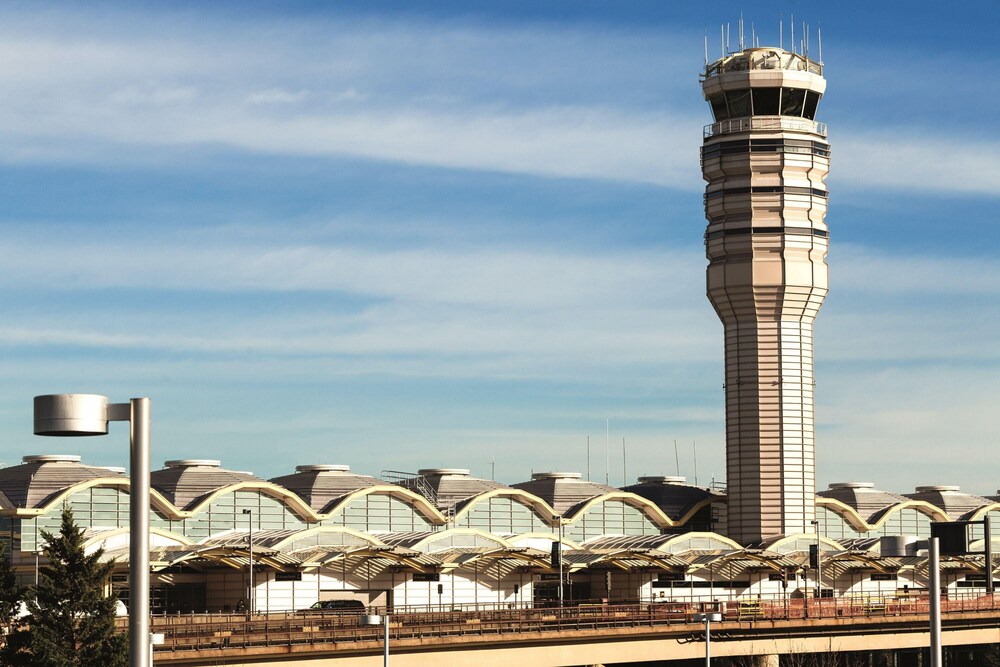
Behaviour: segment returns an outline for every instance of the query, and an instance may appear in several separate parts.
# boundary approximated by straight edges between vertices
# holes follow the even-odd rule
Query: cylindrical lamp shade
[[[108,431],[108,398],[102,395],[88,394],[53,394],[34,397],[34,431],[35,435],[54,436],[85,436],[106,435]]]

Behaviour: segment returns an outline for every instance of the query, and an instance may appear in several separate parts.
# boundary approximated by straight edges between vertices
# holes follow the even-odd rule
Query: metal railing
[[[428,499],[429,502],[436,507],[438,503],[437,495],[433,487],[429,484],[425,478],[417,473],[403,471],[389,470],[382,470],[380,476],[382,480],[395,484],[416,492]]]
[[[721,59],[707,66],[702,79],[717,77],[727,73],[740,72],[746,72],[752,70],[780,70],[803,71],[822,76],[824,67],[822,63],[811,59],[805,55],[792,52],[783,51],[779,49],[757,48],[745,53],[735,53]]]
[[[748,117],[722,121],[704,126],[703,138],[755,130],[768,130],[781,131],[786,130],[806,132],[824,137],[827,137],[827,124],[803,118],[779,116],[766,116],[764,117]]]
[[[897,595],[864,595],[821,599],[778,597],[726,600],[674,601],[610,604],[600,601],[576,603],[570,606],[504,608],[500,604],[474,610],[390,611],[390,640],[478,635],[506,635],[575,630],[675,626],[674,630],[685,630],[684,626],[700,627],[693,615],[707,610],[722,613],[724,622],[785,621],[882,617],[910,617],[928,614],[930,605],[927,594]],[[381,642],[383,629],[360,624],[360,616],[325,612],[280,612],[267,614],[195,614],[153,617],[151,631],[164,634],[164,644],[154,647],[157,652],[177,652],[213,649],[221,650],[305,644],[331,646],[364,642]],[[1000,596],[969,594],[942,600],[942,614],[1000,611]]]

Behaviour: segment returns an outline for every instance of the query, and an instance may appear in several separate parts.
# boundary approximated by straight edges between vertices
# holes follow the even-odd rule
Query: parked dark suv
[[[364,614],[366,609],[364,604],[360,600],[354,599],[335,599],[331,600],[318,601],[303,611],[316,612],[329,612],[345,614]]]

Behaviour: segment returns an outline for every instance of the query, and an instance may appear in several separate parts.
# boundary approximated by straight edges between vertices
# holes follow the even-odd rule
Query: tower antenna
[[[707,66],[709,61],[708,58],[708,48],[707,33],[707,29],[705,30],[704,39],[705,64]]]
[[[693,441],[692,444],[693,448],[694,470],[694,483],[696,487],[698,482],[697,467],[697,454],[696,441]]]
[[[791,30],[791,46],[793,54],[795,53],[795,44],[794,21],[794,14],[792,14],[790,22]]]
[[[731,52],[731,25],[728,21],[726,24],[726,50],[727,54]]]
[[[679,462],[679,458],[677,441],[675,438],[674,442],[675,458],[675,466],[676,476],[680,476]]]
[[[819,62],[821,66],[823,63],[822,36],[821,38],[821,28],[818,24],[817,30],[819,53]]]
[[[606,485],[609,485],[610,461],[610,422],[609,418],[606,418]]]
[[[622,441],[623,450],[622,448],[623,460],[623,486],[627,486],[627,468],[626,445],[626,440],[623,436]]]
[[[741,51],[745,50],[744,29],[744,24],[742,12],[741,12],[738,25],[739,29],[739,48]]]
[[[779,13],[779,48],[783,51],[783,15]]]

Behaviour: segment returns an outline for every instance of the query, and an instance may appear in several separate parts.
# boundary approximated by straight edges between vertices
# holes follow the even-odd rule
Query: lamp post
[[[706,639],[705,654],[705,666],[710,667],[711,663],[710,636],[710,627],[712,622],[718,622],[722,621],[722,614],[717,612],[699,613],[693,616],[693,620],[705,623],[705,635]]]
[[[244,515],[248,515],[248,523],[249,533],[248,537],[249,547],[249,585],[248,606],[250,615],[255,614],[255,587],[253,565],[254,567],[253,554],[253,514],[252,509],[243,509],[242,512]]]
[[[942,667],[941,609],[939,541],[939,537],[933,537],[928,540],[928,573],[930,636],[930,667]]]
[[[381,615],[376,614],[362,615],[361,620],[362,624],[368,626],[383,626],[383,667],[388,667],[389,663],[389,614],[387,608],[385,613]]]
[[[810,522],[815,527],[816,543],[816,563],[817,577],[816,598],[818,599],[822,598],[822,581],[821,577],[822,573],[821,550],[821,543],[819,521],[815,519]]]
[[[34,401],[34,434],[49,436],[95,436],[108,434],[108,421],[130,421],[130,492],[129,601],[129,667],[151,667],[150,653],[149,530],[150,488],[149,457],[150,429],[150,398],[132,398],[129,403],[109,403],[108,397],[92,394],[56,394],[35,396]]]
[[[558,561],[559,567],[559,606],[561,610],[564,605],[564,590],[563,557],[563,519],[561,515],[558,519],[559,521],[559,540],[558,551],[559,557]],[[560,618],[562,613],[560,610]]]

